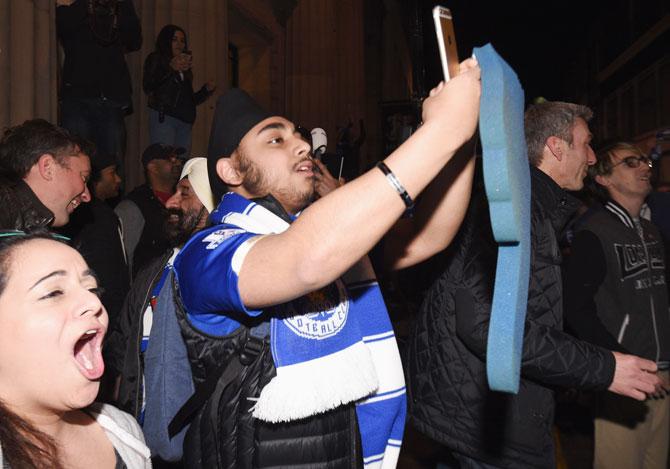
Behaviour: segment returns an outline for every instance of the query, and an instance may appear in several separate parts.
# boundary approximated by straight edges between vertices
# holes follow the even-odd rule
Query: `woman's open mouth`
[[[100,378],[104,372],[104,363],[101,352],[104,329],[90,329],[85,332],[74,345],[74,358],[80,370],[85,377],[91,380],[95,380]]]

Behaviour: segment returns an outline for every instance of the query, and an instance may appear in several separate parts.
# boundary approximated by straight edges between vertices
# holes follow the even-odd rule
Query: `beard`
[[[194,233],[198,231],[198,226],[207,208],[203,207],[199,211],[191,210],[185,212],[180,209],[167,209],[167,219],[164,228],[168,242],[171,247],[178,247],[183,245]],[[176,219],[172,219],[172,215],[176,215]]]
[[[294,214],[305,208],[312,201],[314,194],[314,185],[312,184],[310,188],[302,191],[292,186],[287,186],[272,188],[271,187],[261,169],[247,157],[241,147],[237,147],[238,157],[237,162],[239,171],[245,175],[241,185],[246,191],[256,197],[264,197],[270,194],[281,203],[285,210]]]

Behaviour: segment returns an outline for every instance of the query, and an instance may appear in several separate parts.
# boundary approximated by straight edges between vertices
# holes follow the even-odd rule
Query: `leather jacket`
[[[6,174],[0,174],[0,206],[2,206],[2,210],[0,210],[0,228],[22,230],[26,231],[38,228],[46,228],[54,221],[54,214],[46,207],[42,203],[31,189],[22,179],[13,177]]]

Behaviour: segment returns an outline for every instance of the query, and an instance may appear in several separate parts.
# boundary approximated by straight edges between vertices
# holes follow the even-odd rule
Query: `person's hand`
[[[190,54],[180,53],[172,58],[169,64],[172,69],[179,72],[183,72],[188,70],[191,66],[191,62],[192,58]]]
[[[170,66],[173,70],[178,71],[182,71],[183,63],[183,59],[182,54],[178,54],[178,55],[172,57],[172,58],[169,63]]]
[[[662,390],[662,380],[656,375],[657,365],[652,361],[648,360],[632,355],[623,354],[618,352],[612,352],[615,359],[615,371],[613,380],[608,389],[609,391],[641,401],[645,400],[648,395],[652,395]]]
[[[56,6],[69,6],[73,4],[76,0],[56,0]]]
[[[185,52],[181,54],[183,56],[185,69],[182,71],[185,71],[191,68],[192,68],[193,58],[191,53],[187,53]]]
[[[473,134],[476,128],[479,112],[479,104],[481,92],[481,84],[480,80],[481,72],[476,59],[470,58],[461,63],[459,67],[459,74],[453,78],[447,83],[441,82],[437,87],[430,91],[429,96],[424,100],[422,113],[423,125],[437,125],[445,135],[449,136],[456,149],[468,140]]]
[[[315,177],[315,190],[320,197],[323,197],[344,184],[344,181],[341,177],[339,180],[333,177],[326,166],[320,159],[313,159],[313,162],[318,171],[314,171]]]
[[[661,382],[660,386],[655,393],[651,394],[649,397],[657,399],[664,398],[670,393],[670,383],[668,380],[668,373],[658,374],[658,376]]]
[[[215,91],[216,89],[216,85],[214,81],[210,80],[205,83],[205,86],[208,92],[211,93]]]

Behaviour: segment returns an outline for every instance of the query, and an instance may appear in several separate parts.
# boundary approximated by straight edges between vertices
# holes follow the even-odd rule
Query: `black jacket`
[[[566,319],[571,327],[581,339],[606,347],[624,351],[658,362],[670,360],[670,313],[668,309],[668,296],[665,275],[665,258],[661,235],[652,223],[644,219],[639,220],[639,232],[634,220],[622,206],[613,201],[608,201],[605,207],[596,207],[587,213],[578,227],[572,247],[572,255],[566,264]]]
[[[490,392],[487,382],[485,358],[497,252],[492,236],[486,203],[483,194],[474,197],[466,219],[450,250],[446,267],[428,290],[409,340],[406,360],[411,423],[421,432],[459,453],[503,467],[553,467],[555,463],[551,430],[554,408],[553,387],[577,387],[583,389],[606,389],[612,381],[615,362],[610,352],[577,340],[562,331],[560,256],[557,237],[576,205],[548,176],[532,168],[531,249],[531,272],[522,356],[520,385],[518,395]]]
[[[253,469],[287,467],[301,467],[313,469],[354,469],[362,467],[363,460],[360,448],[360,436],[354,404],[343,405],[324,413],[289,422],[271,423],[254,418],[251,412],[254,402],[250,397],[259,395],[261,390],[276,374],[268,337],[263,340],[250,338],[250,329],[268,317],[244,318],[240,327],[226,336],[217,337],[202,332],[192,325],[183,306],[177,301],[177,316],[187,348],[197,394],[208,385],[212,376],[216,381],[214,392],[202,394],[207,396],[206,402],[198,409],[190,423],[184,443],[184,465],[189,468]],[[290,223],[290,217],[272,196],[253,200]],[[226,376],[230,368],[241,363],[230,381]]]
[[[117,205],[116,212],[121,220],[122,228],[126,233],[137,232],[140,227],[133,224],[140,222],[140,220],[126,220],[122,207],[130,201],[135,205],[141,214],[141,233],[135,246],[125,246],[129,256],[132,252],[132,260],[128,259],[132,267],[131,278],[134,278],[138,271],[146,265],[153,259],[162,255],[171,248],[165,230],[165,224],[167,217],[167,211],[164,205],[156,196],[148,184],[142,184],[134,189]]]
[[[134,8],[132,0],[123,0],[116,3],[116,20],[107,15],[90,15],[89,10],[92,0],[76,0],[71,6],[58,6],[56,12],[57,34],[62,43],[65,54],[63,69],[61,97],[94,98],[105,97],[124,106],[129,106],[131,102],[131,80],[124,56],[126,52],[139,50],[142,42],[141,25]]]
[[[177,308],[177,315],[186,344],[192,369],[196,393],[211,376],[221,376],[214,390],[192,420],[184,442],[184,465],[189,468],[254,469],[284,467],[308,467],[314,469],[353,469],[363,466],[355,408],[353,404],[344,405],[332,410],[300,420],[273,424],[253,418],[251,411],[254,403],[248,396],[258,396],[261,390],[276,374],[268,338],[251,354],[249,346],[249,329],[244,325],[225,337],[214,337],[201,332],[191,325],[182,306]],[[237,358],[245,363],[229,382],[220,371],[223,366],[229,366]]]
[[[210,94],[204,84],[198,92],[194,93],[192,82],[193,78],[192,71],[188,70],[181,75],[169,66],[169,61],[157,52],[153,52],[147,56],[144,64],[143,81],[143,87],[148,96],[148,106],[160,113],[173,117],[190,124],[195,123],[196,113],[196,106],[204,102]]]
[[[105,355],[105,361],[109,374],[120,377],[119,395],[115,402],[118,407],[136,417],[139,417],[140,407],[141,377],[143,372],[140,354],[140,344],[142,336],[142,323],[144,312],[149,305],[151,294],[163,271],[166,264],[173,252],[167,251],[164,255],[156,258],[139,271],[134,280],[119,315],[119,319],[111,330],[104,349]]]
[[[0,228],[4,229],[27,230],[39,228],[47,228],[54,221],[54,214],[46,207],[42,203],[28,185],[20,178],[14,177],[4,172],[0,172],[0,212]]]
[[[103,201],[94,198],[88,203],[84,204],[73,213],[68,224],[59,231],[72,239],[72,246],[79,251],[86,261],[89,267],[96,273],[99,282],[103,289],[101,300],[109,315],[111,325],[116,321],[130,286],[129,281],[128,269],[119,227],[119,220],[112,208]]]

